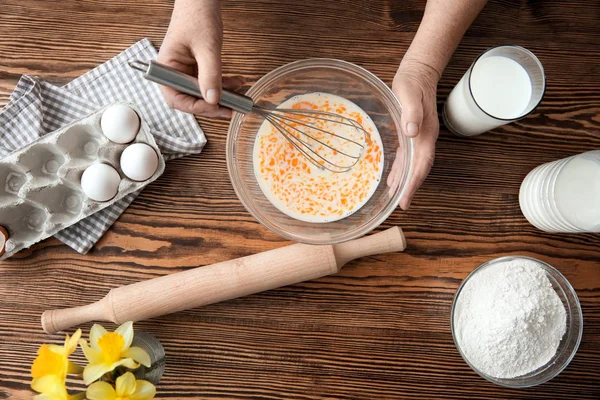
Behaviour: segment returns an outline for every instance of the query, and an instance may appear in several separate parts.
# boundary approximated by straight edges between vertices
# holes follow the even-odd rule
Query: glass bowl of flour
[[[317,168],[300,155],[262,116],[256,113],[242,114],[234,113],[227,137],[227,166],[234,190],[244,206],[260,223],[281,236],[297,242],[313,244],[333,244],[360,237],[380,225],[397,207],[402,192],[407,185],[413,154],[413,141],[400,134],[401,106],[391,90],[377,77],[363,68],[344,61],[332,59],[306,59],[285,65],[265,75],[246,93],[255,103],[266,108],[297,108],[336,113],[357,121],[369,132],[370,140],[357,165],[347,172],[337,173]],[[397,173],[390,173],[395,162]],[[335,132],[333,127],[324,130]]]
[[[580,304],[575,291],[568,281],[557,269],[539,260],[523,256],[507,256],[488,261],[477,268],[463,281],[455,296],[452,308],[451,323],[454,342],[462,357],[472,369],[485,379],[502,386],[517,388],[531,387],[545,382],[553,378],[566,368],[574,356],[579,346],[583,330],[583,318]]]

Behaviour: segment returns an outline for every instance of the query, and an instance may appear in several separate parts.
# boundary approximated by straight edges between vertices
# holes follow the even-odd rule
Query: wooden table
[[[410,245],[405,252],[353,261],[338,275],[135,324],[161,339],[168,357],[167,370],[158,388],[160,397],[298,399],[476,398],[481,399],[599,399],[600,391],[600,236],[544,234],[528,224],[518,206],[519,185],[527,173],[539,164],[600,147],[600,6],[596,0],[563,1],[492,1],[470,29],[439,84],[439,105],[478,53],[495,44],[523,44],[539,56],[547,72],[548,89],[540,107],[525,120],[470,139],[456,138],[442,128],[435,165],[408,212],[395,211],[381,228],[402,225]],[[79,305],[95,301],[113,287],[196,267],[199,254],[202,266],[282,246],[286,242],[257,223],[238,201],[228,178],[225,162],[226,121],[199,119],[210,141],[202,154],[170,162],[163,177],[146,189],[90,253],[82,257],[55,239],[47,240],[0,264],[0,398],[29,398],[29,367],[41,342],[61,342],[61,335],[47,336],[42,332],[38,318],[44,309]],[[559,268],[577,290],[585,319],[584,337],[575,359],[561,375],[540,387],[510,391],[484,381],[464,363],[453,344],[449,323],[452,298],[461,281],[481,262],[511,253],[537,257]],[[392,0],[300,1],[223,1],[225,31],[224,72],[246,75],[250,84],[274,68],[288,62],[309,57],[336,57],[369,68],[389,85],[422,17],[425,2]],[[104,62],[138,40],[148,36],[158,48],[169,22],[172,3],[160,0],[126,1],[3,0],[0,9],[0,103],[4,105],[21,74],[34,74],[60,85]]]

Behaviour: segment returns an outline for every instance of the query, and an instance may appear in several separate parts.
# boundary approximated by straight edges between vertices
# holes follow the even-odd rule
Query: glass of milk
[[[525,48],[510,45],[491,48],[478,57],[451,92],[444,105],[443,118],[446,127],[453,133],[460,136],[475,136],[500,126],[525,117],[535,109],[542,99],[545,89],[545,75],[542,65],[535,55]]]
[[[594,150],[563,159],[540,165],[531,171],[524,180],[520,189],[519,199],[521,210],[530,223],[540,229],[549,232],[600,232],[600,150]]]

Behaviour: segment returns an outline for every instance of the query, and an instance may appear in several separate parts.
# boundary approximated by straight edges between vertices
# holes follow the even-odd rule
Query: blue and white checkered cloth
[[[23,76],[18,83],[6,106],[0,110],[0,159],[29,144],[37,139],[93,112],[105,105],[117,101],[126,101],[135,104],[141,111],[145,120],[153,132],[156,141],[166,160],[201,152],[206,142],[205,135],[192,115],[170,109],[164,101],[159,88],[156,84],[146,81],[138,71],[134,71],[127,63],[129,59],[148,60],[157,58],[157,51],[148,39],[143,39],[110,60],[62,87],[56,86],[35,77]],[[138,195],[139,191],[122,198],[114,204],[57,233],[55,237],[82,254],[87,253]]]

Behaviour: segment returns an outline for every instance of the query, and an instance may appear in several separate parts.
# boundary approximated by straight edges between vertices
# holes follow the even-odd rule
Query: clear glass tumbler
[[[474,136],[525,117],[535,109],[541,101],[545,91],[545,74],[542,65],[536,56],[528,50],[518,46],[509,45],[491,48],[479,56],[467,71],[452,91],[444,104],[443,113],[443,119],[446,127],[453,133],[459,136]]]
[[[530,223],[542,231],[571,233],[580,232],[600,232],[600,150],[594,150],[570,157],[540,165],[531,171],[526,177],[521,185],[519,199],[521,210]]]

